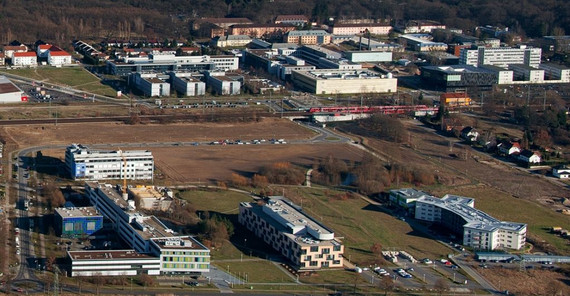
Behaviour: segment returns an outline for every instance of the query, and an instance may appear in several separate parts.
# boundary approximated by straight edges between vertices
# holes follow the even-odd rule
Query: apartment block
[[[297,270],[315,270],[324,268],[343,267],[343,257],[344,247],[340,241],[335,237],[334,232],[303,212],[298,206],[283,198],[273,197],[265,203],[250,203],[242,202],[239,206],[239,222],[270,246],[288,259]]]

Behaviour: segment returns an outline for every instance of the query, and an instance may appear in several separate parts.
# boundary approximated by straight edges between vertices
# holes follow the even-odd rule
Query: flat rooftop
[[[119,261],[121,260],[136,259],[161,260],[157,257],[152,257],[148,255],[144,254],[138,253],[134,250],[116,250],[108,251],[91,250],[87,251],[68,251],[68,255],[72,260],[77,261],[86,260],[84,261],[99,260],[109,261],[112,260]]]
[[[383,77],[379,74],[370,71],[362,70],[328,70],[320,70],[300,71],[306,75],[316,79],[323,79],[331,80],[335,79],[338,80],[361,79],[382,79]]]
[[[170,237],[174,237],[173,231],[165,226],[159,219],[154,216],[146,216],[138,212],[133,213],[129,216],[135,220],[131,224],[132,228],[138,233],[145,239]]]
[[[160,248],[165,249],[185,249],[200,250],[209,251],[209,249],[203,245],[197,240],[190,236],[178,236],[180,237],[162,238],[154,238],[150,240],[157,244]]]
[[[56,208],[55,210],[57,214],[64,218],[77,217],[102,217],[102,215],[97,211],[95,207],[67,207],[63,208]]]
[[[134,195],[141,198],[154,198],[159,199],[163,197],[163,194],[154,188],[154,186],[139,186],[132,188],[128,188],[128,191]]]
[[[526,224],[521,223],[501,221],[480,210],[474,208],[473,206],[474,199],[455,195],[450,195],[448,194],[441,198],[430,196],[421,197],[418,201],[434,205],[460,216],[466,221],[465,227],[474,228],[489,231],[499,228],[515,231],[519,231],[526,227]]]
[[[110,184],[100,184],[99,182],[95,181],[88,181],[84,183],[86,184],[86,185],[93,189],[97,188],[98,189],[105,195],[122,209],[125,211],[128,211],[129,207],[128,201],[122,198],[122,197],[119,193],[115,188],[115,187]]]

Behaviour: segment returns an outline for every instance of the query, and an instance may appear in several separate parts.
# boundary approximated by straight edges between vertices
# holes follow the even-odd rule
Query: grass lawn
[[[239,262],[241,261],[221,262],[213,262],[218,268],[227,272],[229,266],[229,271],[233,275],[242,279],[245,280],[247,274],[248,283],[293,283],[294,281],[289,275],[285,273],[279,268],[275,266],[272,262],[264,260],[258,260],[256,261],[247,261]]]
[[[103,95],[116,96],[116,91],[109,86],[101,84],[100,80],[97,77],[80,67],[65,67],[61,68],[49,67],[40,67],[38,68],[33,68],[13,69],[5,72],[7,73],[21,76],[41,81],[65,86],[69,86],[78,89]]]
[[[528,224],[527,232],[538,236],[556,248],[563,254],[567,255],[570,254],[570,246],[567,240],[550,233],[550,228],[554,226],[559,226],[565,229],[570,229],[570,217],[541,206],[534,202],[515,198],[505,193],[489,188],[482,188],[474,189],[473,188],[463,191],[460,189],[450,189],[449,193],[475,198],[475,207],[487,213],[496,218],[503,220]]]
[[[185,190],[178,193],[179,197],[191,203],[199,211],[203,211],[216,212],[226,214],[238,214],[239,210],[239,203],[244,201],[248,202],[252,202],[253,200],[249,195],[233,191],[225,190],[214,191],[194,190]]]
[[[358,265],[365,266],[371,264],[377,259],[375,255],[371,253],[370,248],[374,243],[379,243],[386,249],[405,250],[417,258],[431,257],[436,258],[444,256],[450,252],[448,248],[416,231],[407,223],[381,211],[367,202],[359,198],[343,200],[330,198],[329,196],[340,193],[335,191],[310,188],[286,188],[286,196],[303,207],[304,211],[327,226],[333,229],[336,237],[343,237],[342,241],[345,245],[344,257],[349,258]]]

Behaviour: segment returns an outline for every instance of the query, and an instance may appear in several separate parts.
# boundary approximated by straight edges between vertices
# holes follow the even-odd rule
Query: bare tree
[[[445,291],[449,290],[449,284],[446,279],[440,278],[434,284],[434,290],[437,291],[441,296]]]
[[[379,284],[379,287],[385,292],[385,296],[386,295],[395,288],[395,284],[393,280],[390,276],[383,276]]]

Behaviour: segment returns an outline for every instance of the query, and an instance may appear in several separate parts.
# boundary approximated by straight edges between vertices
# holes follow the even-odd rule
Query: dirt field
[[[477,268],[477,271],[493,283],[494,286],[503,291],[506,290],[515,295],[543,295],[547,296],[560,295],[569,295],[570,289],[566,283],[567,279],[562,274],[548,270],[535,269],[524,271],[506,269],[498,267],[486,269]]]
[[[204,123],[182,123],[162,125],[157,124],[139,125],[127,125],[120,123],[92,123],[79,126],[70,124],[49,125],[11,126],[1,128],[0,133],[3,137],[16,143],[19,148],[42,145],[64,145],[74,143],[90,144],[97,143],[159,142],[168,142],[211,141],[223,139],[238,139],[249,140],[255,138],[263,138],[306,139],[315,135],[311,131],[287,120],[265,118],[259,122],[218,124]]]
[[[319,159],[332,155],[336,158],[355,161],[362,161],[363,151],[344,144],[309,144],[305,145],[244,145],[210,146],[163,148],[152,148],[153,154],[157,160],[156,165],[161,172],[166,172],[167,176],[176,181],[193,182],[211,180],[229,180],[232,173],[237,173],[251,177],[255,173],[263,166],[277,162],[285,161],[304,166],[309,167],[314,163],[318,163]]]

